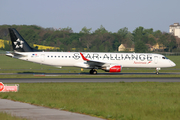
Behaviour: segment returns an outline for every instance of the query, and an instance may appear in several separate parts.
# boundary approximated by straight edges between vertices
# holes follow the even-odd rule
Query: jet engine
[[[104,70],[107,72],[121,72],[122,68],[122,66],[120,65],[112,65],[108,66],[101,69]]]

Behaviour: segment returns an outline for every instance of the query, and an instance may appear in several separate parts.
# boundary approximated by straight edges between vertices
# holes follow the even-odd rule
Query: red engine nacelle
[[[106,72],[121,72],[122,68],[122,66],[120,65],[115,65],[107,67],[104,69]]]
[[[121,66],[115,65],[117,66],[112,66],[109,71],[110,72],[121,72]]]

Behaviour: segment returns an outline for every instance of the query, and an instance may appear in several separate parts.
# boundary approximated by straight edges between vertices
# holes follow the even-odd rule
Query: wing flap
[[[87,62],[88,65],[89,63],[89,66],[94,67],[103,67],[108,66],[113,64],[117,64],[115,63],[109,63],[102,61],[98,61],[90,60],[86,58],[85,57],[80,51],[80,54],[83,60]]]

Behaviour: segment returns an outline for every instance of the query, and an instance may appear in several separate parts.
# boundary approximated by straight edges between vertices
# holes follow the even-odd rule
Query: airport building
[[[174,24],[169,26],[169,32],[173,34],[175,36],[179,37],[180,39],[180,24],[178,23],[174,23]]]

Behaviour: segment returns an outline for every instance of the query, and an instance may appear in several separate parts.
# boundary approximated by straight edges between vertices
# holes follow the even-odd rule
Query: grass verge
[[[0,73],[80,73],[81,71],[81,69],[76,67],[64,67],[60,69],[52,66],[48,66],[35,63],[27,62],[29,61],[24,61],[8,57],[4,55],[0,55]],[[180,61],[180,56],[168,56],[170,59],[176,63],[176,66],[172,68],[164,68],[159,72],[180,72],[180,64],[179,59]],[[122,71],[123,72],[125,73],[130,72],[134,73],[143,72],[145,73],[150,72],[155,72],[155,69],[141,68],[123,68]],[[100,70],[98,70],[98,73],[104,73],[104,71]],[[84,69],[84,72],[89,72],[89,69]]]
[[[39,75],[41,76],[27,75],[0,75],[0,78],[180,78],[180,74],[172,74],[168,75],[170,74],[164,75],[157,75],[153,74],[155,75],[67,75],[51,76],[43,76]]]
[[[70,111],[95,116],[102,117],[107,119],[128,120],[170,120],[168,119],[175,120],[180,120],[180,103],[179,99],[180,95],[180,83],[168,83],[146,82],[141,82],[127,83],[121,82],[119,83],[27,83],[20,83],[19,90],[17,93],[9,92],[11,93],[1,93],[0,98],[6,99],[10,99],[47,107]]]

